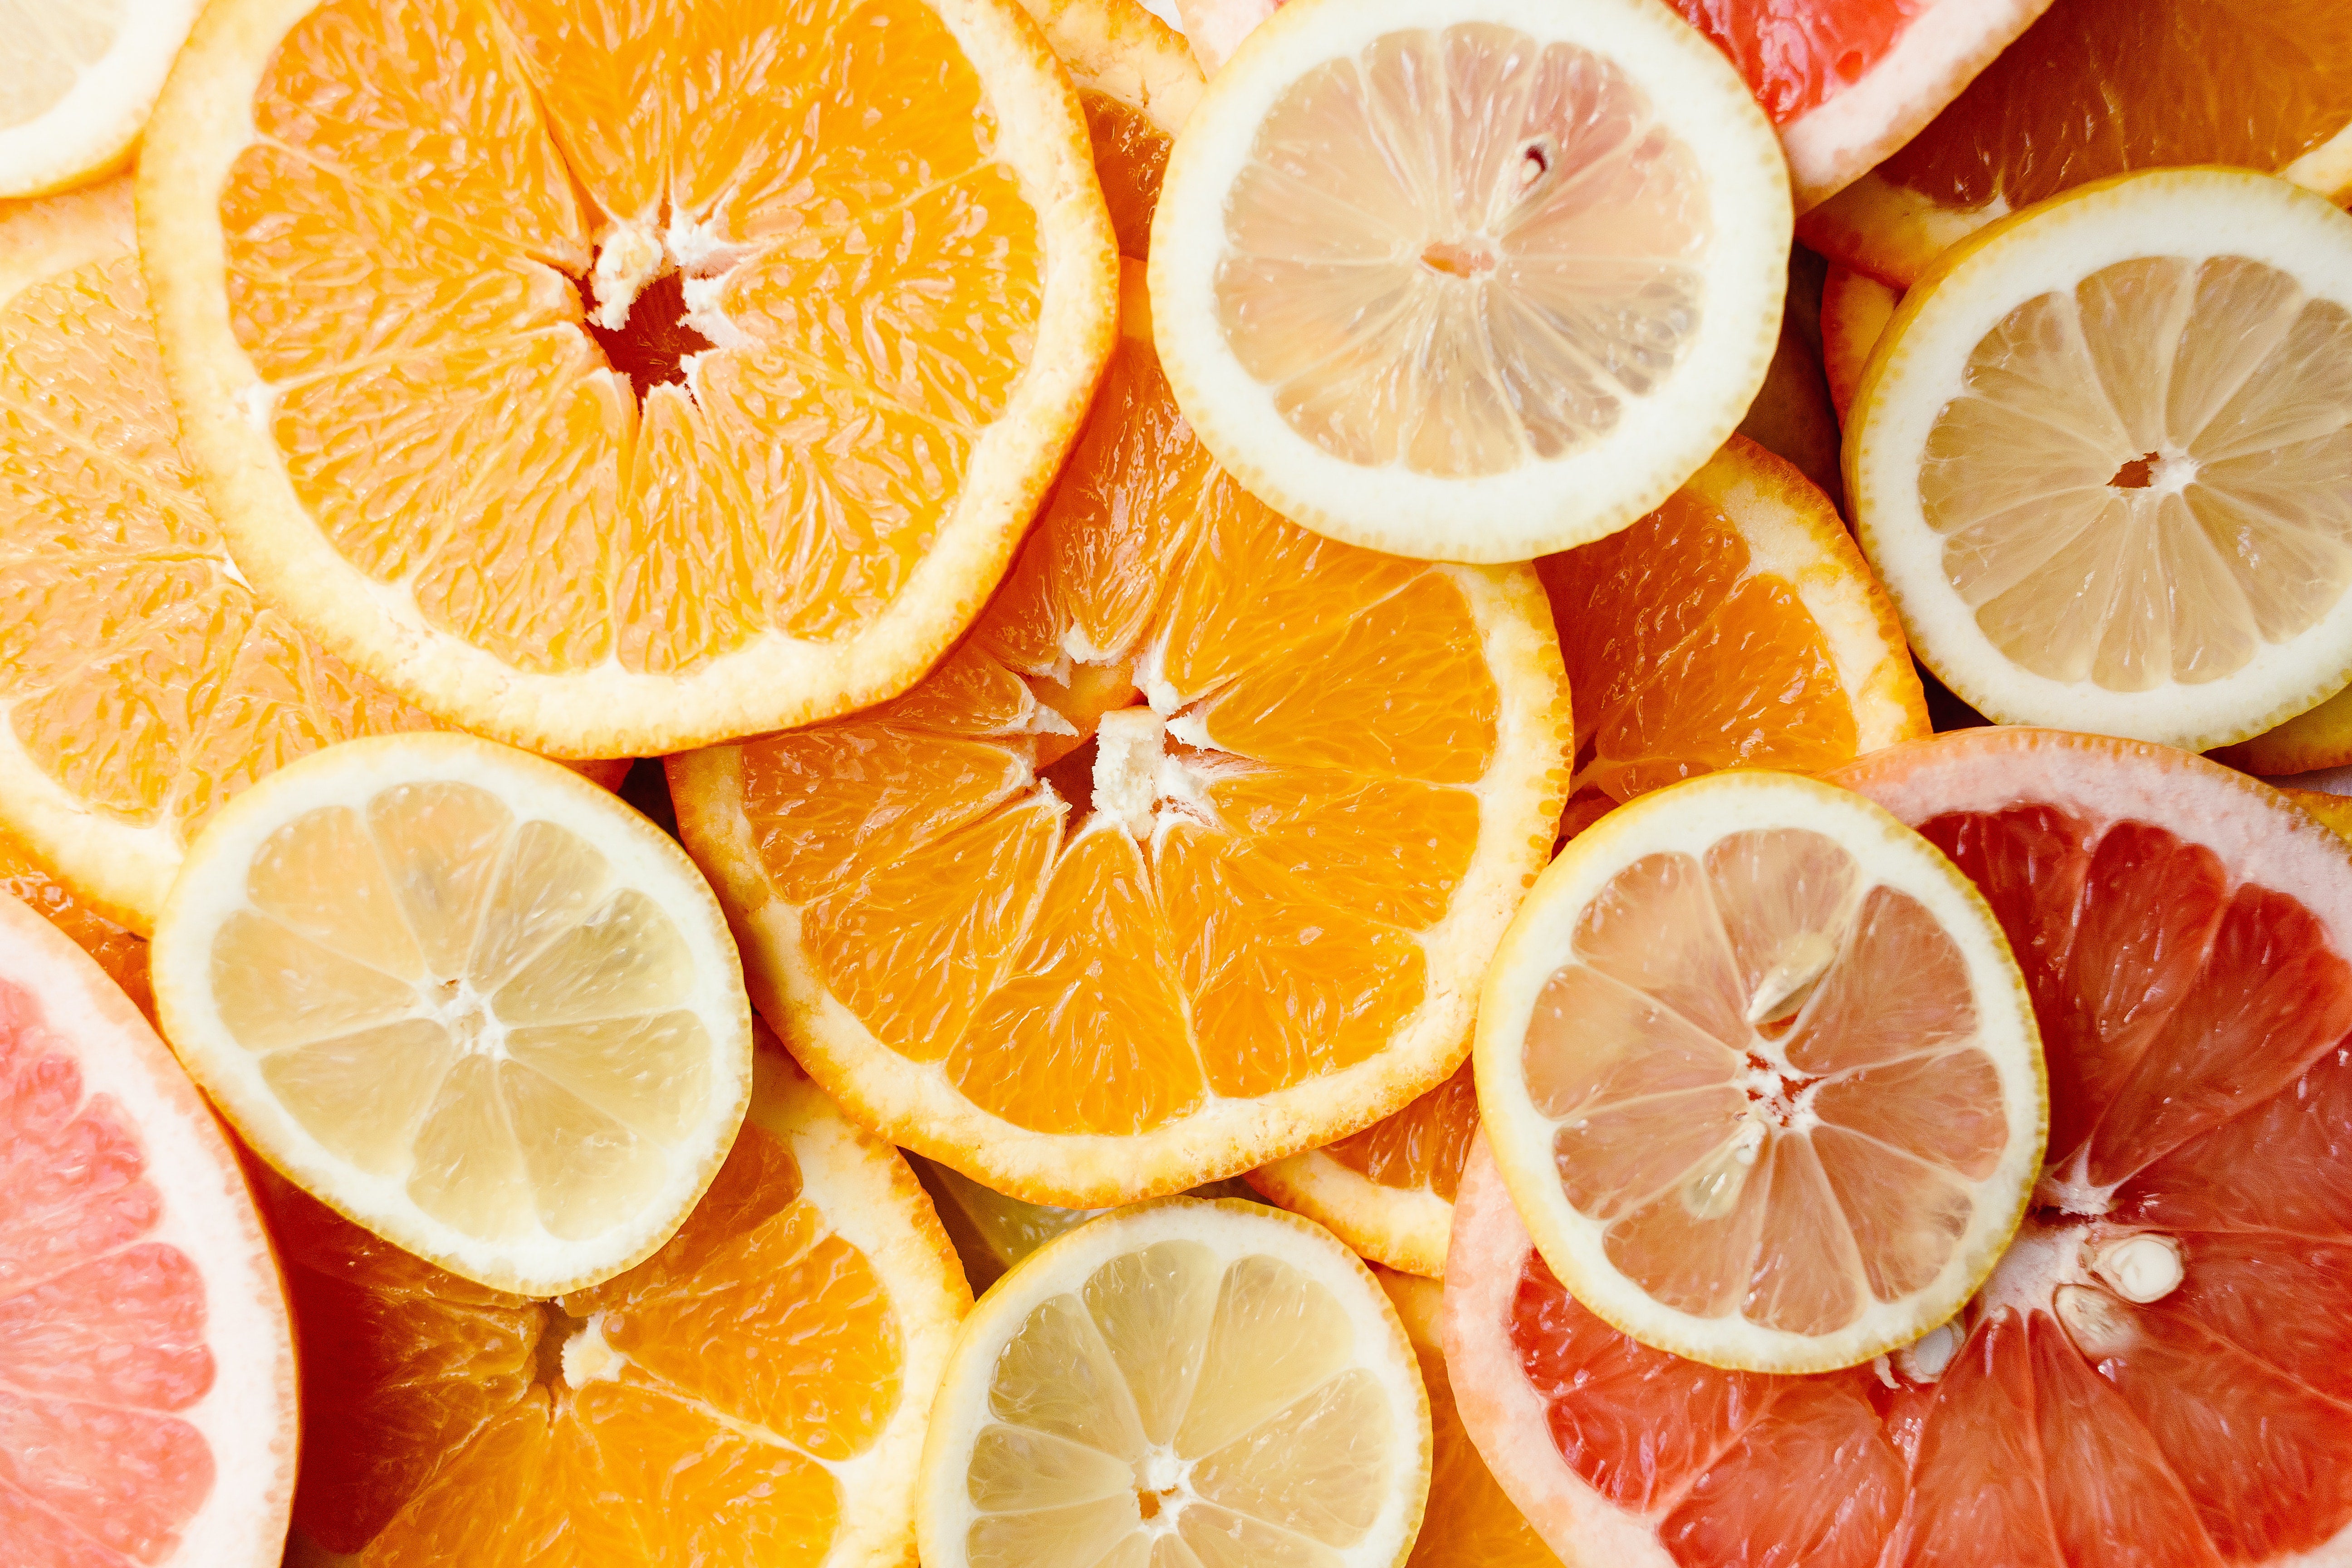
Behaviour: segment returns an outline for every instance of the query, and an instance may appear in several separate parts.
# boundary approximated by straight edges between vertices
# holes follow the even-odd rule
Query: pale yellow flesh
[[[5,63],[0,63],[0,131],[29,123],[55,107],[70,91],[77,79],[111,50],[122,26],[124,0],[0,0],[0,37],[6,40]]]
[[[2352,583],[2352,311],[2307,295],[2287,272],[2242,258],[2131,259],[2094,271],[2071,291],[2044,294],[2016,307],[1969,354],[1962,389],[1936,417],[1918,479],[1925,519],[1942,538],[1944,571],[1988,639],[2011,661],[2042,677],[2127,692],[2225,679],[2318,622]]]
[[[1541,43],[1496,23],[1464,23],[1437,33],[1395,33],[1301,75],[1266,114],[1230,198],[1214,293],[1220,322],[1246,371],[1272,390],[1279,413],[1297,433],[1340,459],[1448,478],[1488,476],[1590,447],[1670,373],[1695,334],[1710,216],[1696,153],[1666,126],[1667,113],[1609,60],[1566,42]],[[1432,107],[1433,83],[1441,84],[1458,111]]]
[[[705,1024],[688,1008],[695,961],[677,925],[643,891],[620,883],[606,856],[574,832],[544,821],[522,820],[493,794],[468,784],[436,782],[389,786],[360,806],[321,806],[295,818],[266,840],[248,868],[246,902],[213,935],[210,980],[226,1032],[259,1058],[259,1071],[288,1112],[330,1152],[362,1172],[398,1182],[422,1211],[470,1236],[491,1241],[543,1233],[568,1239],[597,1236],[636,1215],[659,1191],[708,1107],[713,1054]]]
[[[1349,1312],[1327,1287],[1285,1261],[1259,1255],[1223,1264],[1202,1243],[1168,1240],[1110,1260],[1080,1287],[1034,1307],[998,1356],[989,1387],[989,1416],[975,1441],[966,1484],[976,1514],[965,1540],[973,1568],[1332,1568],[1376,1523],[1398,1474],[1410,1427],[1375,1376],[1360,1365]]]
[[[1600,1226],[1611,1264],[1658,1302],[1704,1319],[1734,1316],[1783,1332],[1826,1335],[1931,1283],[1953,1256],[2010,1142],[1999,1071],[1981,1040],[1967,964],[1950,935],[1909,895],[1871,882],[1848,851],[1817,832],[1780,827],[1727,835],[1697,857],[1675,851],[1643,856],[1618,872],[1578,918],[1571,957],[1545,984],[1522,1047],[1527,1087],[1537,1111],[1554,1124],[1553,1152],[1570,1205]]]

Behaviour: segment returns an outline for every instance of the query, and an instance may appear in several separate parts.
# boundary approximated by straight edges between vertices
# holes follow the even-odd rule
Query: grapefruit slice
[[[1815,251],[1904,289],[1924,275],[1942,252],[1980,226],[2073,187],[2133,170],[2191,164],[2230,164],[2276,173],[2335,201],[2352,195],[2352,34],[2336,0],[2058,0],[1900,151],[1802,218],[1801,237]]]
[[[1846,450],[1849,496],[1859,534],[1924,662],[1972,708],[2000,721],[2055,724],[2204,749],[2252,736],[2338,692],[2352,669],[2352,497],[2342,481],[2352,429],[2352,217],[2301,188],[2264,174],[2194,168],[2136,174],[2074,190],[1988,228],[1948,255],[1903,299],[1853,401]]]
[[[1253,494],[1298,523],[1354,544],[1420,557],[1490,563],[1526,559],[1614,532],[1660,501],[1732,432],[1761,385],[1775,346],[1786,279],[1787,168],[1761,112],[1719,52],[1650,0],[1592,0],[1570,7],[1507,0],[1298,0],[1262,25],[1212,81],[1171,156],[1154,229],[1150,284],[1159,349],[1183,414],[1221,464]]]
[[[1882,752],[1839,774],[1942,846],[1978,883],[2019,953],[2042,1025],[2052,1087],[2049,1161],[2020,1237],[1960,1318],[1873,1366],[1802,1378],[1748,1378],[1666,1358],[1619,1335],[1560,1289],[1527,1240],[1492,1163],[1475,1152],[1463,1182],[1446,1284],[1446,1348],[1465,1421],[1506,1488],[1568,1561],[1699,1567],[1773,1559],[1828,1563],[2333,1564],[2352,1559],[2351,1212],[2352,847],[2263,785],[2200,758],[2141,743],[2053,731],[1979,728]]]
[[[349,741],[278,771],[232,803],[191,850],[151,951],[154,992],[168,1037],[184,1064],[256,1152],[317,1198],[407,1250],[493,1289],[544,1295],[583,1289],[636,1264],[668,1239],[713,1178],[740,1121],[751,1081],[751,1019],[738,958],[710,890],[676,843],[631,808],[559,765],[467,735],[427,733]]]
[[[1864,799],[1796,774],[1741,771],[1712,774],[1643,796],[1580,831],[1540,878],[1494,958],[1480,1001],[1475,1061],[1483,1131],[1548,1264],[1594,1312],[1644,1343],[1717,1365],[1780,1373],[1852,1366],[1911,1340],[1951,1316],[1990,1272],[2018,1222],[2041,1161],[2045,1099],[2035,1027],[2017,964],[1980,896],[1936,848]]]
[[[666,0],[649,7],[606,0],[442,0],[389,10],[371,0],[236,0],[209,9],[171,79],[141,171],[141,237],[188,447],[239,567],[274,602],[352,663],[465,728],[564,757],[655,754],[826,717],[897,694],[936,661],[987,597],[1069,445],[1115,334],[1116,258],[1078,103],[1034,24],[1007,0]]]
[[[924,1443],[919,1507],[919,1557],[927,1568],[1142,1568],[1148,1563],[1225,1568],[1288,1563],[1331,1568],[1402,1568],[1421,1521],[1431,1472],[1431,1418],[1414,1353],[1391,1304],[1363,1263],[1310,1222],[1255,1204],[1173,1197],[1122,1209],[1075,1229],[1028,1256],[991,1289],[960,1330]]]
[[[264,1179],[264,1201],[284,1254],[302,1340],[304,1441],[290,1561],[369,1568],[537,1568],[552,1563],[628,1568],[722,1562],[802,1565],[911,1563],[915,1473],[928,1408],[970,1295],[924,1194],[896,1152],[856,1129],[768,1042],[756,1055],[751,1110],[722,1171],[678,1233],[654,1257],[603,1286],[544,1300],[484,1289],[383,1243],[273,1175]]]
[[[40,0],[36,5],[12,5],[4,15],[10,33],[7,55],[0,64],[0,199],[37,195],[88,182],[127,163],[173,61],[201,6],[197,0]]]
[[[236,1158],[217,1124],[137,1008],[67,937],[13,900],[0,900],[0,1540],[9,1562],[35,1568],[269,1568],[279,1561],[295,1471],[296,1380],[284,1288]]]

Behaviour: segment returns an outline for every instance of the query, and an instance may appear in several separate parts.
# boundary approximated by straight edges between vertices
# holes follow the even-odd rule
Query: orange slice
[[[1213,79],[1172,155],[1154,236],[1150,278],[1159,348],[1185,417],[1234,478],[1284,515],[1337,540],[1420,557],[1483,562],[1522,560],[1610,534],[1656,505],[1728,436],[1754,398],[1773,353],[1786,279],[1787,163],[1745,84],[1716,48],[1651,0],[1596,0],[1549,8],[1496,0],[1297,0],[1257,27]]]
[[[145,940],[94,911],[76,899],[20,841],[0,828],[0,888],[42,916],[80,947],[151,1019],[153,1012]]]
[[[1838,419],[1843,423],[1870,359],[1903,297],[1903,291],[1867,275],[1842,266],[1832,266],[1824,280],[1821,315],[1823,364]]]
[[[60,932],[14,900],[0,899],[0,1556],[28,1568],[274,1568],[280,1559],[294,1476],[298,1387],[284,1289],[237,1162],[219,1126],[143,1017],[99,968]]]
[[[0,814],[85,905],[141,934],[151,931],[188,842],[227,798],[280,763],[354,734],[425,726],[433,721],[304,637],[286,617],[257,598],[224,551],[220,531],[192,480],[165,389],[134,246],[128,177],[37,202],[0,206]]]
[[[676,843],[628,806],[557,765],[474,737],[435,733],[350,741],[281,769],[230,805],[193,848],[158,930],[151,958],[158,1008],[180,1058],[255,1152],[322,1201],[412,1253],[498,1290],[551,1295],[593,1285],[636,1264],[667,1240],[714,1176],[740,1122],[750,1085],[751,1017],[737,956],[711,893]]]
[[[2287,789],[2280,793],[2338,835],[2352,841],[2352,797],[2313,790]]]
[[[1309,1150],[1248,1173],[1249,1184],[1272,1202],[1326,1226],[1365,1258],[1411,1276],[1441,1276],[1456,1183],[1478,1123],[1472,1068],[1467,1060],[1444,1082],[1366,1130],[1318,1149]]]
[[[0,198],[30,197],[88,182],[127,163],[173,58],[199,10],[199,0],[43,0],[37,5],[11,9],[8,57],[0,65]]]
[[[715,1183],[673,1240],[641,1265],[598,1288],[542,1300],[484,1289],[382,1243],[274,1176],[263,1185],[303,1336],[303,1461],[294,1502],[294,1562],[330,1560],[354,1568],[529,1568],[561,1561],[627,1568],[718,1561],[803,1565],[911,1562],[915,1468],[930,1400],[970,1295],[927,1199],[896,1153],[855,1128],[772,1047],[758,1054],[749,1117]]]
[[[388,11],[369,0],[236,0],[207,11],[159,105],[139,202],[167,363],[194,460],[240,567],[275,602],[352,663],[465,727],[562,756],[650,754],[825,717],[896,694],[936,660],[985,600],[1069,445],[1114,334],[1116,262],[1079,105],[1034,25],[1006,0],[805,0],[785,12],[753,1],[436,0]]]
[[[2276,778],[2343,766],[2352,762],[2352,691],[2340,691],[2334,696],[2242,742],[2212,752],[2214,759],[2256,775]]]
[[[2352,195],[2352,34],[2336,0],[2060,0],[1900,151],[1802,219],[1800,235],[1812,249],[1902,289],[1919,279],[1943,251],[1981,226],[2067,189],[2110,175],[2168,165],[2227,163],[2278,173],[2335,200]]]
[[[1577,836],[1539,880],[1496,955],[1480,1001],[1475,1063],[1482,1130],[1546,1262],[1586,1307],[1641,1342],[1712,1364],[1761,1373],[1849,1367],[1907,1342],[1951,1317],[1990,1273],[2016,1226],[2041,1164],[2047,1103],[2037,1033],[2018,964],[1982,897],[1931,844],[1861,797],[1796,774],[1739,771],[1688,781],[1622,806]]]

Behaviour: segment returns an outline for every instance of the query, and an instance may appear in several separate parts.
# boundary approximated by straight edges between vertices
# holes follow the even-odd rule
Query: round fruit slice
[[[2352,796],[2312,790],[2288,789],[2279,793],[2340,836],[2352,840]]]
[[[2336,693],[2352,671],[2352,493],[2341,482],[2352,432],[2352,216],[2271,175],[2203,168],[2131,174],[2072,192],[1978,235],[1906,295],[1854,399],[1846,449],[1849,495],[1864,547],[1888,587],[1920,657],[1968,704],[2000,721],[2056,724],[2200,749],[2245,739]]]
[[[1620,807],[1578,835],[1539,880],[1496,955],[1480,1003],[1475,1063],[1481,1118],[1505,1178],[1550,1266],[1593,1312],[1645,1343],[1717,1365],[1782,1373],[1853,1365],[1915,1338],[1952,1315],[1990,1270],[2017,1224],[2041,1162],[2045,1098],[2035,1027],[2019,970],[1980,896],[1931,845],[1859,796],[1794,774],[1741,771],[1690,781]]]
[[[1200,98],[1203,80],[1181,37],[1133,0],[1021,0],[1075,81],[1087,126],[1093,160],[1122,257],[1148,258],[1150,224],[1172,138]]]
[[[2260,776],[2283,777],[2352,764],[2352,690],[2340,692],[2268,731],[2213,753],[2215,760]]]
[[[1326,1226],[1362,1257],[1410,1275],[1436,1277],[1442,1274],[1456,1182],[1478,1121],[1473,1070],[1467,1060],[1444,1083],[1359,1133],[1261,1168],[1248,1174],[1249,1184],[1272,1202]]]
[[[2352,196],[2352,40],[2338,0],[2058,0],[1906,145],[1801,220],[1801,237],[1811,248],[1902,289],[1926,274],[1944,250],[1984,225],[2070,188],[2117,174],[2168,165],[2221,163],[2276,172],[2333,200]]]
[[[912,1562],[916,1470],[927,1412],[970,1295],[928,1200],[896,1153],[855,1128],[778,1051],[758,1052],[749,1115],[718,1177],[675,1237],[643,1264],[601,1286],[545,1300],[484,1289],[383,1244],[278,1178],[265,1179],[265,1203],[282,1248],[303,1343],[304,1435],[291,1562],[328,1560],[353,1568],[435,1563],[504,1568],[577,1562],[620,1568],[717,1562],[843,1565]]]
[[[1298,0],[1256,29],[1212,83],[1171,157],[1155,227],[1150,282],[1160,351],[1185,416],[1235,479],[1286,516],[1334,538],[1412,556],[1487,562],[1525,559],[1612,533],[1658,503],[1732,432],[1762,383],[1777,338],[1790,219],[1786,166],[1761,111],[1720,52],[1648,0],[1597,0],[1565,7],[1507,0]]]
[[[1964,1316],[1871,1368],[1801,1379],[1722,1374],[1635,1345],[1580,1307],[1543,1268],[1489,1163],[1475,1154],[1464,1180],[1447,1279],[1447,1353],[1465,1422],[1507,1489],[1568,1560],[1700,1568],[1776,1560],[1822,1563],[2333,1564],[2352,1559],[2352,1365],[2351,1146],[2352,849],[2263,785],[2194,757],[2147,745],[2059,732],[1981,728],[1880,753],[1841,773],[1945,847],[1981,888],[2025,963],[2051,1069],[2051,1163],[2021,1235]]]
[[[9,53],[0,67],[0,199],[37,195],[86,182],[126,162],[200,6],[196,0],[41,0],[38,4],[8,7]]]
[[[960,1331],[924,1443],[918,1519],[925,1568],[1087,1568],[1167,1563],[1222,1568],[1283,1563],[1388,1568],[1406,1562],[1428,1493],[1432,1445],[1429,1405],[1399,1318],[1364,1265],[1309,1222],[1252,1204],[1171,1198],[1123,1210],[1084,1226],[1034,1253],[991,1289]]]
[[[76,899],[24,844],[0,828],[0,888],[49,921],[91,957],[143,1013],[153,1016],[146,941],[98,913]]]
[[[1842,266],[1832,266],[1824,280],[1821,319],[1823,363],[1837,416],[1843,423],[1870,359],[1903,297],[1903,291],[1867,275]]]
[[[1615,536],[1536,563],[1551,603],[1576,709],[1576,789],[1622,801],[1675,780],[1733,765],[1817,773],[1877,748],[1929,734],[1925,700],[1895,611],[1826,496],[1787,464],[1737,435],[1661,507]]]
[[[1435,1280],[1375,1268],[1375,1274],[1398,1313],[1419,1363],[1431,1410],[1433,1452],[1428,1501],[1421,1531],[1406,1568],[1559,1568],[1559,1563],[1503,1491],[1462,1424],[1442,1347],[1443,1289]]]
[[[150,954],[160,1016],[183,1062],[257,1153],[327,1205],[411,1252],[492,1289],[548,1296],[597,1283],[641,1261],[668,1238],[713,1178],[741,1119],[750,1084],[750,1013],[736,954],[710,891],[675,843],[625,805],[556,764],[467,736],[430,733],[346,742],[271,775],[226,808],[190,852]]]
[[[33,1568],[138,1563],[158,1568],[272,1568],[279,1561],[294,1476],[297,1405],[294,1357],[283,1286],[236,1158],[218,1127],[144,1017],[68,938],[12,900],[0,900],[0,1534],[8,1561]]]
[[[813,0],[792,10],[682,0],[438,0],[388,9],[369,0],[235,0],[207,11],[159,105],[139,199],[165,354],[191,451],[240,566],[263,592],[352,662],[464,727],[564,756],[651,754],[825,717],[895,695],[939,658],[999,577],[1076,429],[1114,333],[1116,261],[1078,102],[1034,25],[1006,0]]]

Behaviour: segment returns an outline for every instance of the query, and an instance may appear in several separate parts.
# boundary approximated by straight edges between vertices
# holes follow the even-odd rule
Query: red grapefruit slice
[[[1445,1348],[1463,1420],[1507,1491],[1568,1563],[1915,1568],[1947,1563],[2087,1567],[2352,1563],[2352,852],[2268,787],[2193,756],[2151,745],[2050,731],[1986,728],[1887,750],[1837,775],[1919,829],[1975,879],[2004,926],[2032,988],[2050,1063],[2052,1152],[2032,1215],[1986,1286],[1953,1323],[1874,1363],[1811,1377],[1721,1372],[1644,1348],[1611,1329],[1557,1284],[1528,1241],[1483,1142],[1465,1171],[1446,1268]]]
[[[290,1334],[280,1278],[228,1142],[134,1005],[67,937],[16,901],[0,899],[0,1560],[25,1568],[240,1568],[278,1563],[283,1548],[295,1463],[296,1393]]]

